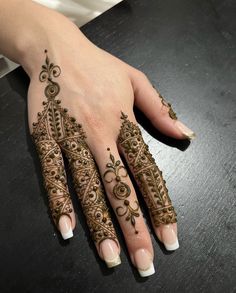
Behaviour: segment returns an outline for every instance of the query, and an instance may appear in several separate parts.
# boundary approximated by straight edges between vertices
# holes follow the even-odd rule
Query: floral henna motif
[[[168,109],[169,107],[169,114],[170,118],[174,119],[172,120],[176,120],[178,119],[176,114],[173,109],[171,104],[167,102],[164,98],[153,85],[154,90],[155,89],[159,96],[164,107],[165,105]]]
[[[104,191],[97,168],[90,151],[85,141],[86,137],[81,125],[76,122],[76,119],[68,115],[68,110],[60,106],[61,101],[56,98],[60,91],[60,85],[51,79],[60,75],[61,71],[60,67],[51,63],[46,54],[46,60],[39,77],[40,82],[48,82],[44,92],[48,101],[43,101],[44,111],[38,113],[38,119],[37,123],[33,123],[33,129],[32,136],[37,148],[41,162],[45,186],[48,192],[49,200],[49,204],[54,221],[58,224],[60,216],[64,214],[70,216],[73,210],[72,204],[70,199],[61,151],[62,150],[68,159],[72,173],[77,193],[84,211],[90,231],[94,240],[99,243],[106,238],[114,239],[118,243],[116,235],[105,200]]]
[[[113,195],[114,195],[116,199],[124,201],[123,202],[123,206],[118,206],[116,209],[116,213],[119,217],[126,216],[125,219],[126,221],[130,221],[134,229],[136,234],[138,234],[138,230],[137,232],[135,225],[136,225],[135,217],[139,217],[139,205],[137,201],[135,201],[136,207],[136,208],[131,207],[129,200],[127,199],[129,196],[131,192],[130,188],[127,184],[123,182],[121,178],[123,177],[127,177],[127,171],[123,165],[122,167],[120,160],[115,160],[114,156],[111,153],[110,156],[111,163],[106,164],[107,169],[104,174],[104,180],[108,183],[110,183],[114,181],[116,182],[113,188]],[[109,147],[107,150],[110,151]]]
[[[162,224],[174,223],[177,222],[176,214],[173,207],[166,188],[165,181],[162,176],[162,173],[157,166],[154,159],[149,151],[148,147],[145,143],[142,137],[141,132],[138,126],[128,120],[128,116],[122,112],[121,119],[123,120],[118,139],[118,142],[124,151],[128,163],[131,168],[137,182],[143,195],[148,207],[155,226]]]

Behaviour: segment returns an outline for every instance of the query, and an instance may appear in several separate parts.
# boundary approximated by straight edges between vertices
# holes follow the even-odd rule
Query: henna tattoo
[[[168,103],[160,93],[155,87],[153,84],[153,88],[155,89],[159,96],[163,105],[164,106],[165,106],[169,109],[168,112],[171,119],[176,120],[178,119],[176,114],[173,109],[171,103]]]
[[[94,160],[85,140],[86,137],[81,125],[77,123],[75,118],[68,115],[68,110],[60,106],[61,101],[56,98],[60,91],[60,85],[52,79],[60,76],[61,70],[59,66],[51,63],[46,53],[46,59],[39,76],[39,80],[47,83],[44,93],[48,101],[43,101],[44,111],[38,113],[38,121],[33,124],[33,129],[32,136],[39,154],[44,178],[45,186],[48,192],[50,207],[54,221],[58,224],[59,219],[62,214],[70,216],[73,210],[69,194],[61,151],[65,154],[69,162],[77,194],[80,200],[90,231],[95,242],[99,243],[103,240],[109,238],[114,239],[119,246],[117,238],[105,200],[104,189]]]
[[[44,181],[44,185],[48,193],[49,203],[49,207],[51,211],[53,219],[57,225],[62,214],[69,216],[69,218],[73,210],[71,200],[70,200],[66,177],[63,160],[58,144],[54,140],[50,139],[44,139],[40,140],[40,137],[35,138],[36,149],[37,149],[41,163]]]
[[[123,206],[118,206],[116,209],[116,213],[119,217],[126,216],[125,219],[126,221],[130,221],[134,229],[136,234],[138,234],[138,230],[137,232],[135,225],[136,225],[135,217],[139,217],[139,205],[137,201],[135,201],[136,207],[137,208],[133,208],[130,204],[130,201],[127,199],[129,196],[131,192],[130,188],[127,184],[122,181],[122,177],[127,177],[127,171],[123,165],[122,166],[120,160],[115,160],[114,156],[110,153],[110,157],[111,163],[106,164],[107,169],[103,175],[104,179],[107,183],[112,183],[110,182],[116,181],[116,183],[113,188],[113,195],[114,195],[116,199],[124,201],[123,202]],[[109,179],[108,180],[108,175],[114,175]],[[107,150],[110,151],[109,147]]]
[[[148,207],[155,226],[162,224],[174,223],[177,222],[176,214],[173,207],[163,178],[162,173],[157,166],[154,159],[149,151],[148,147],[145,143],[142,137],[141,132],[138,126],[128,120],[128,116],[122,112],[121,114],[122,124],[118,138],[118,142],[123,149],[128,163],[131,168],[137,182],[143,195]]]

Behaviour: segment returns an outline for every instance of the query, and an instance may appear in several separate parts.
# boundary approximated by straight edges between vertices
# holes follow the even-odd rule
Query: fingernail
[[[154,274],[155,272],[155,270],[152,259],[153,259],[152,255],[145,249],[140,249],[136,251],[134,255],[134,261],[137,268],[141,277],[147,277]]]
[[[121,260],[119,254],[119,250],[117,245],[114,240],[109,239],[105,239],[100,243],[100,247],[101,253],[108,268],[111,268],[121,264]]]
[[[65,215],[62,215],[59,220],[59,225],[58,223],[59,229],[64,240],[68,239],[72,237],[73,237],[73,233],[71,225],[71,221],[69,217]]]
[[[196,134],[194,132],[181,122],[180,121],[176,121],[175,125],[179,128],[179,129],[187,138],[191,140],[195,138],[196,138]]]
[[[161,228],[161,236],[163,243],[168,251],[172,251],[177,249],[179,248],[179,244],[178,239],[174,230],[172,224],[167,224],[169,225],[162,225]]]

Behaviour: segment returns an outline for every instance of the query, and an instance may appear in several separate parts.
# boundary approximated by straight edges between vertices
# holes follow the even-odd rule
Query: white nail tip
[[[71,228],[69,231],[65,233],[65,232],[60,234],[62,235],[62,236],[64,240],[68,239],[73,237],[73,232]]]
[[[166,250],[171,251],[175,250],[179,248],[179,245],[178,238],[175,243],[171,244],[168,244],[164,243]]]
[[[186,132],[185,134],[188,138],[192,140],[196,138],[196,134],[193,132],[187,134]]]
[[[191,132],[189,131],[190,132],[184,131],[182,129],[182,132],[186,137],[187,138],[191,140],[195,139],[196,138],[196,134],[192,131]]]
[[[150,269],[144,270],[146,271],[138,269],[139,273],[141,277],[147,277],[154,274],[155,273],[155,269],[153,263],[152,263],[150,267],[148,268]]]
[[[118,256],[112,260],[105,260],[107,267],[110,268],[117,266],[122,263],[121,262],[120,256]]]
[[[181,122],[180,121],[176,121],[176,125],[179,129],[185,136],[191,140],[195,138],[196,138],[196,134],[194,132]]]

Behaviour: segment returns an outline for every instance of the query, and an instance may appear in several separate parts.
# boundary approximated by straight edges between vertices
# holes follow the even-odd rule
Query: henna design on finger
[[[66,175],[61,151],[63,151],[68,159],[72,173],[78,197],[80,200],[90,231],[95,242],[99,243],[103,240],[109,238],[114,239],[119,246],[117,238],[105,200],[105,194],[96,165],[88,146],[85,140],[86,136],[81,125],[77,123],[74,117],[69,116],[68,110],[60,106],[61,102],[57,97],[60,91],[60,85],[52,79],[59,77],[61,73],[60,67],[51,63],[45,49],[46,59],[39,76],[39,81],[47,83],[44,93],[47,100],[43,102],[43,111],[38,113],[37,122],[33,123],[32,137],[36,145],[41,162],[45,185],[48,192],[50,207],[53,218],[57,226],[60,217],[64,214],[70,216],[73,209],[67,185]]]
[[[59,84],[53,81],[52,82],[52,77],[57,77],[60,75],[61,71],[60,67],[49,62],[48,56],[46,56],[45,65],[42,65],[42,70],[39,76],[39,80],[42,82],[47,81],[48,85],[46,87],[44,92],[47,99],[47,101],[43,101],[44,110],[37,113],[38,122],[33,124],[33,128],[32,137],[35,143],[41,163],[44,181],[44,185],[48,193],[49,205],[53,219],[57,226],[61,216],[66,215],[70,217],[73,209],[68,189],[62,154],[61,153],[60,148],[57,142],[58,138],[62,136],[60,129],[61,120],[60,117],[60,112],[58,108],[60,101],[54,99],[60,90]],[[46,49],[44,53],[47,53]]]
[[[118,138],[118,143],[124,151],[128,164],[131,168],[138,185],[143,195],[148,207],[155,226],[159,226],[161,224],[177,223],[176,213],[174,209],[165,184],[166,183],[162,176],[162,173],[157,166],[154,159],[149,151],[148,147],[143,140],[141,132],[138,126],[132,122],[128,120],[128,116],[121,112],[122,125],[120,131]]]
[[[41,163],[43,176],[44,180],[44,185],[48,193],[49,205],[53,219],[57,226],[61,216],[65,215],[69,216],[72,222],[70,215],[73,210],[71,201],[68,190],[66,176],[64,168],[64,164],[62,156],[60,149],[58,145],[54,140],[48,139],[42,139],[38,138],[35,142]]]
[[[126,183],[122,181],[122,177],[127,177],[128,175],[127,171],[123,165],[122,166],[120,160],[115,160],[114,156],[110,153],[110,158],[111,162],[106,164],[107,169],[103,175],[105,182],[110,183],[114,181],[116,182],[113,188],[113,193],[114,197],[118,200],[122,200],[123,201],[123,205],[116,208],[116,214],[120,217],[125,216],[125,220],[130,222],[134,229],[136,234],[138,234],[138,230],[137,232],[135,225],[136,225],[135,217],[139,217],[139,204],[136,199],[136,202],[135,200],[136,207],[134,208],[130,205],[130,201],[127,198],[130,196],[131,192],[130,188]],[[106,150],[110,151],[110,147]],[[110,178],[107,176],[110,175]]]
[[[67,138],[60,144],[68,159],[72,173],[75,189],[82,205],[83,211],[86,216],[89,229],[93,239],[95,242],[99,243],[105,239],[114,239],[119,247],[119,245],[108,208],[105,201],[105,194],[95,162],[89,149],[85,141],[81,139],[80,134],[75,134],[74,136]]]
[[[176,120],[178,119],[176,114],[173,109],[171,103],[168,103],[160,93],[155,87],[153,84],[153,87],[156,91],[160,98],[163,105],[164,107],[165,105],[168,109],[168,112],[171,119]]]

